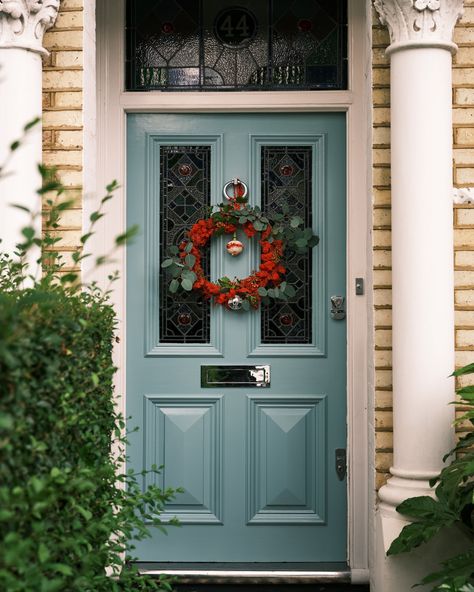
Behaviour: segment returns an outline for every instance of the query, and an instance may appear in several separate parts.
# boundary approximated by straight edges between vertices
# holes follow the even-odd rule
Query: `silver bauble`
[[[235,295],[234,297],[228,300],[228,307],[232,310],[239,310],[242,308],[242,304],[243,300],[242,299],[239,295]]]

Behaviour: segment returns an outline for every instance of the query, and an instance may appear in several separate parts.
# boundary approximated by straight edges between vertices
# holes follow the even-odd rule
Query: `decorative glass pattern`
[[[262,146],[261,156],[262,210],[271,213],[282,213],[282,205],[287,204],[292,216],[297,215],[304,219],[306,226],[312,226],[312,146]],[[311,344],[312,338],[312,252],[298,253],[288,250],[284,253],[287,264],[287,281],[295,287],[296,295],[285,302],[276,302],[261,308],[261,343],[266,344]]]
[[[206,209],[210,204],[210,166],[211,150],[209,146],[161,146],[160,153],[160,254],[166,254],[170,246],[179,244],[185,237],[185,232],[195,222],[206,215]],[[169,293],[169,276],[160,268],[160,343],[174,343],[185,344],[208,343],[210,339],[210,304],[202,300],[196,292],[182,293],[178,297]],[[209,254],[203,258],[204,273],[209,274]]]
[[[238,4],[233,0],[127,0],[126,39],[127,43],[126,84],[128,90],[233,90],[238,89],[261,90],[342,89],[347,87],[347,0],[241,0]]]

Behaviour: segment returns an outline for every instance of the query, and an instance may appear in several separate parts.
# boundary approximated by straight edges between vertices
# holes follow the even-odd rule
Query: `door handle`
[[[341,320],[345,319],[346,315],[345,306],[345,297],[336,295],[330,297],[331,307],[331,318],[335,320]]]

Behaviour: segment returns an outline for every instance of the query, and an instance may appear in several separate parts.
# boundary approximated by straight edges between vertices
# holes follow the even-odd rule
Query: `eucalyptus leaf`
[[[179,281],[176,279],[172,279],[169,286],[169,291],[172,293],[176,293],[180,285]]]
[[[190,241],[186,244],[185,249],[185,251],[186,253],[190,253],[193,247],[193,243]]]
[[[263,297],[266,296],[267,296],[267,289],[263,287],[259,287],[258,290],[257,289],[259,295]]]
[[[185,258],[185,262],[188,267],[192,268],[194,265],[196,261],[196,257],[192,254],[188,254]]]
[[[250,310],[250,303],[247,298],[242,301],[242,306],[243,310],[248,311]]]
[[[185,278],[182,281],[182,286],[185,291],[192,291],[193,286],[193,282],[189,279]]]
[[[174,262],[173,259],[166,259],[162,262],[161,267],[163,268],[167,268],[173,265]]]

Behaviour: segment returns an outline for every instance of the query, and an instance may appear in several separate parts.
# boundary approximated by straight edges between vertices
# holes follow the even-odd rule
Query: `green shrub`
[[[143,496],[133,475],[117,477],[120,458],[114,458],[111,451],[112,437],[119,437],[123,422],[114,409],[112,385],[113,376],[112,347],[115,317],[112,308],[96,296],[84,293],[75,295],[65,294],[63,290],[48,288],[0,293],[0,589],[7,591],[90,591],[137,589],[137,576],[125,570],[116,581],[106,576],[106,568],[112,565],[119,573],[124,562],[119,553],[126,550],[129,537],[144,536],[143,519],[159,512],[171,493],[151,489]],[[127,490],[120,488],[127,481]]]
[[[153,580],[139,574],[129,563],[134,541],[149,536],[147,524],[164,530],[159,518],[164,505],[174,494],[172,489],[164,491],[152,486],[142,491],[143,474],[124,473],[125,424],[114,404],[113,378],[115,370],[112,355],[116,318],[107,296],[95,287],[81,284],[77,273],[64,273],[62,259],[46,251],[58,242],[52,231],[58,227],[61,213],[72,204],[61,199],[64,190],[54,177],[54,171],[39,167],[44,181],[38,195],[55,193],[57,198],[44,200],[48,208],[44,236],[35,236],[35,214],[31,212],[31,223],[21,231],[25,241],[18,246],[15,259],[0,253],[0,592],[87,592],[147,590],[171,590],[170,579]],[[90,216],[91,226],[81,238],[81,246],[73,255],[73,262],[80,263],[87,255],[83,248],[93,231],[94,224],[103,216],[102,207],[116,187],[115,181],[108,188],[99,210]],[[37,278],[25,264],[29,254],[36,246],[41,248]],[[128,240],[133,230],[118,237],[110,254],[95,259],[97,264],[110,260],[110,255]],[[24,127],[26,133],[35,122]],[[17,149],[19,141],[10,148]]]

